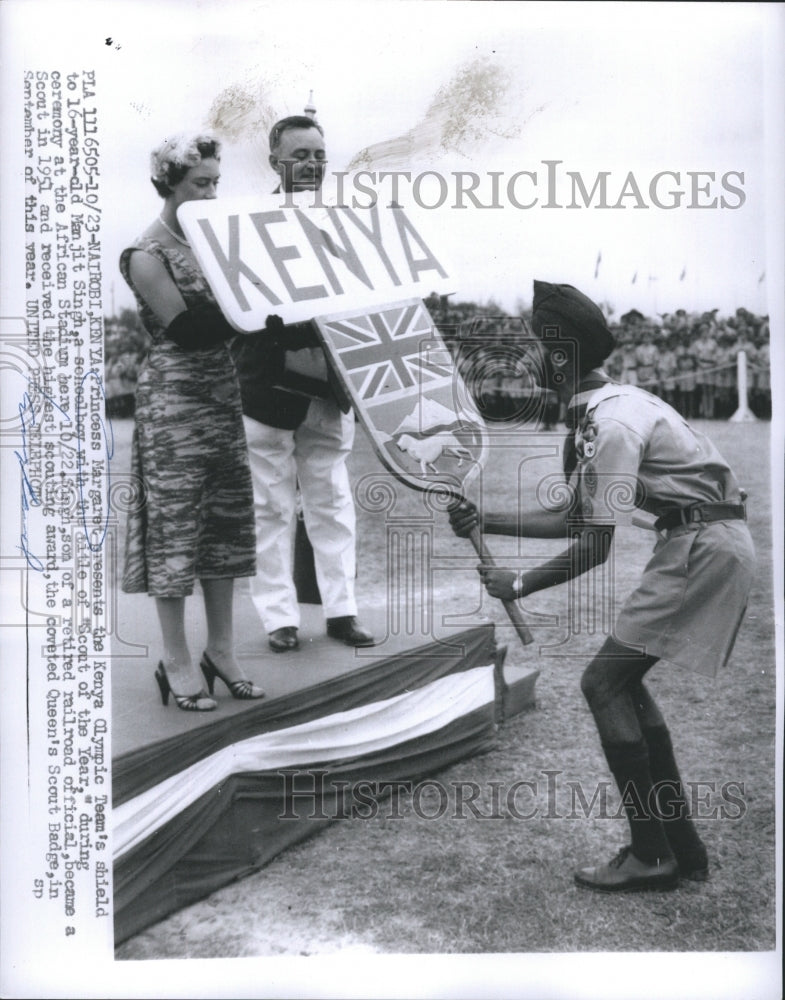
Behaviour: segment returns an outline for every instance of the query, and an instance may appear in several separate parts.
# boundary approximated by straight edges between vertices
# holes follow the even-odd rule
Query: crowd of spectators
[[[739,307],[733,316],[720,317],[717,310],[700,314],[688,313],[683,309],[651,319],[634,309],[609,323],[618,345],[606,362],[607,372],[617,381],[638,385],[662,397],[688,419],[728,419],[739,407],[737,377],[740,351],[746,356],[749,408],[762,420],[771,418],[771,397],[768,320]],[[513,317],[493,303],[456,302],[434,295],[425,300],[438,328],[455,355],[460,370],[483,415],[490,420],[533,419],[549,427],[559,424],[564,413],[557,399],[541,394],[531,379],[522,360],[521,339],[531,317],[525,308]],[[132,417],[137,375],[147,349],[147,337],[134,310],[123,309],[119,316],[105,319],[105,383],[108,417]]]
[[[717,310],[699,315],[689,315],[684,309],[662,316],[658,322],[651,321],[635,310],[623,315],[618,325],[612,325],[618,345],[605,364],[608,372],[616,380],[641,386],[665,399],[688,419],[728,419],[739,406],[737,378],[739,353],[743,352],[746,360],[749,405],[756,415],[768,419],[771,415],[771,401],[768,318],[757,316],[740,307],[732,317],[718,317]]]
[[[771,418],[771,396],[768,317],[758,316],[741,307],[732,316],[721,317],[718,310],[690,314],[685,309],[651,318],[634,309],[609,323],[617,344],[604,366],[614,380],[640,386],[666,400],[688,419],[729,419],[739,407],[738,382],[739,354],[744,353],[747,377],[747,402],[752,412],[761,419]],[[505,316],[497,307],[479,307],[473,303],[454,303],[432,296],[426,301],[443,336],[455,352],[460,369],[483,414],[490,420],[540,415],[539,420],[548,427],[560,422],[564,410],[555,399],[544,399],[528,378],[517,346],[531,316],[523,309],[518,317]]]

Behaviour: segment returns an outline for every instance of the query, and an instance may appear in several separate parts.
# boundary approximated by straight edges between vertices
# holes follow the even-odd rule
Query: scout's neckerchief
[[[575,444],[575,432],[582,422],[585,416],[591,396],[598,389],[612,381],[605,371],[601,369],[593,369],[579,382],[576,392],[569,402],[565,423],[569,429],[565,441],[563,455],[563,466],[565,477],[569,479],[576,467],[578,459]]]

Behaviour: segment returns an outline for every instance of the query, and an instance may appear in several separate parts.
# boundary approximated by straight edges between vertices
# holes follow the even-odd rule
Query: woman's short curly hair
[[[209,133],[194,134],[190,133],[182,133],[166,139],[152,152],[150,160],[151,180],[159,195],[164,198],[168,197],[173,186],[180,182],[191,168],[198,165],[204,159],[212,158],[220,160],[221,141]]]

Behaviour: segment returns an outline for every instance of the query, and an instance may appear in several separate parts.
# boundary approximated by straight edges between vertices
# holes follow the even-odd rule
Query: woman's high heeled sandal
[[[163,662],[159,663],[154,675],[159,688],[163,705],[167,707],[171,693],[178,708],[185,711],[211,711],[217,709],[217,702],[208,696],[207,692],[201,690],[196,694],[188,696],[182,696],[175,694],[171,687]]]
[[[204,651],[200,666],[206,680],[209,692],[212,696],[214,690],[215,678],[220,678],[229,690],[233,698],[243,700],[259,699],[265,697],[265,691],[247,679],[229,680]]]

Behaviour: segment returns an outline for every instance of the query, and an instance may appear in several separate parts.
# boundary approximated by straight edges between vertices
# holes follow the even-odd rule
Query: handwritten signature
[[[25,391],[18,406],[22,441],[21,450],[14,451],[19,464],[21,479],[21,528],[19,548],[31,568],[42,573],[44,569],[42,561],[29,547],[28,527],[31,509],[42,506],[42,501],[29,476],[28,433],[37,423],[33,400],[39,395],[62,415],[65,421],[73,425],[76,432],[76,477],[82,526],[90,551],[97,551],[102,547],[108,529],[109,507],[107,503],[99,531],[100,538],[95,542],[88,527],[85,488],[87,478],[84,473],[88,461],[85,451],[84,417],[83,408],[86,386],[89,379],[96,386],[102,400],[106,398],[103,382],[97,371],[91,369],[81,378],[76,392],[74,418],[38,387],[34,380],[30,380],[33,394]],[[97,414],[94,430],[103,446],[103,456],[107,461],[106,492],[108,497],[111,482],[110,465],[114,452],[114,441],[111,421],[106,422]]]

